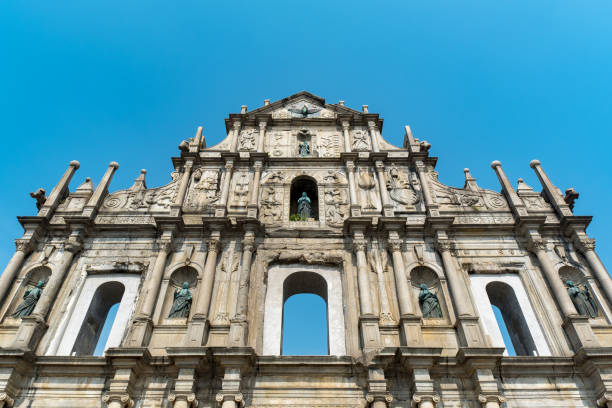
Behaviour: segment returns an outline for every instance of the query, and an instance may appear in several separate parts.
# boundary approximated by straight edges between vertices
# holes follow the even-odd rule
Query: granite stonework
[[[537,160],[530,162],[543,188],[540,193],[521,180],[513,186],[497,161],[491,164],[501,184],[500,192],[482,189],[466,168],[464,188],[453,188],[440,183],[428,142],[415,139],[407,126],[402,148],[387,143],[381,136],[383,122],[379,115],[346,107],[342,101],[333,105],[305,91],[249,111],[246,106],[226,119],[227,137],[216,146],[207,147],[201,126],[194,137],[181,142],[168,185],[148,189],[144,169],[129,189],[112,192],[108,188],[119,164],[112,162],[96,187],[88,177],[74,192],[67,188],[80,164],[74,160],[48,196],[42,188],[32,194],[39,210],[36,216],[17,217],[25,231],[0,279],[0,408],[77,407],[143,408],[334,407],[470,408],[527,407],[612,407],[612,281],[595,251],[595,242],[584,232],[592,218],[572,214],[577,193],[569,188],[564,195],[550,180]],[[281,356],[283,303],[297,293],[318,293],[328,304],[329,356]],[[110,307],[120,304],[103,356],[92,355]],[[12,316],[39,280],[44,282],[41,295],[25,317]],[[593,315],[579,315],[568,292],[568,279],[576,285]],[[517,356],[509,356],[491,306],[499,307]],[[186,310],[170,318],[177,288],[192,295]],[[422,316],[419,293],[429,294],[433,314]],[[306,191],[309,202],[298,209],[297,199]]]

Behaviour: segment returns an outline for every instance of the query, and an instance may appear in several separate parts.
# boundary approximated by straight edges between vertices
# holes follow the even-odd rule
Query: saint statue
[[[298,213],[303,220],[306,220],[312,217],[311,199],[308,197],[306,192],[303,192],[301,197],[298,200]]]
[[[310,149],[309,145],[307,141],[304,141],[299,144],[299,152],[300,156],[305,157],[309,156],[310,154]]]
[[[585,316],[596,318],[598,315],[598,309],[595,301],[587,288],[582,289],[574,284],[570,279],[566,283],[568,286],[568,293],[579,314]]]
[[[420,287],[421,289],[419,295],[419,304],[421,308],[422,314],[424,318],[441,318],[443,317],[441,308],[439,300],[436,294],[428,290],[427,286],[425,284],[421,284]]]
[[[31,289],[26,291],[23,297],[23,301],[18,305],[15,311],[11,316],[15,318],[18,318],[31,315],[38,301],[41,296],[44,283],[42,280],[39,280],[35,287]]]
[[[188,317],[189,315],[192,302],[192,294],[189,288],[189,283],[184,281],[182,288],[175,290],[174,295],[174,301],[171,309],[169,313],[169,318],[181,318]]]

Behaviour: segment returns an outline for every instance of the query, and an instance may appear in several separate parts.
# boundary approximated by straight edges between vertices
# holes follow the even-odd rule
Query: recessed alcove
[[[290,217],[293,215],[298,214],[298,200],[302,195],[305,192],[310,200],[311,210],[311,218],[318,221],[319,217],[318,188],[315,180],[308,176],[301,176],[294,179],[291,184],[290,201]],[[305,222],[309,220],[301,220]]]

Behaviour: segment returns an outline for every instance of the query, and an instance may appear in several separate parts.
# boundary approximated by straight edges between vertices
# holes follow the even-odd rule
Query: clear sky
[[[190,1],[4,1],[0,3],[0,129],[2,140],[0,182],[4,199],[0,201],[0,263],[5,266],[14,250],[13,240],[23,233],[14,216],[36,214],[35,204],[28,194],[41,186],[50,191],[73,158],[82,162],[70,188],[74,189],[89,175],[97,184],[110,161],[121,163],[110,190],[129,187],[141,168],[146,168],[149,187],[167,183],[179,142],[193,135],[197,125],[204,125],[208,146],[224,138],[224,118],[245,104],[254,110],[266,99],[276,100],[305,89],[333,103],[342,100],[357,110],[366,104],[385,119],[383,137],[401,145],[404,125],[410,124],[416,137],[432,143],[431,154],[439,157],[438,168],[441,181],[454,186],[463,186],[463,168],[469,167],[482,188],[501,190],[489,163],[499,159],[513,182],[520,176],[537,191],[541,188],[528,162],[537,157],[558,188],[574,187],[580,194],[574,213],[595,216],[588,233],[597,239],[599,254],[609,268],[612,264],[611,162],[612,98],[612,1],[387,1],[214,2]]]

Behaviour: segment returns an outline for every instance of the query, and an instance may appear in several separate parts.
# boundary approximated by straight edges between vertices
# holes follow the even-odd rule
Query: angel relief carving
[[[277,196],[276,190],[270,186],[264,186],[262,189],[260,204],[261,212],[261,218],[262,222],[267,223],[274,223],[280,220],[282,215],[282,206],[280,201]]]
[[[333,157],[338,155],[340,150],[340,138],[338,134],[329,134],[325,135],[322,135],[318,144],[319,157]]]
[[[246,129],[241,132],[239,138],[239,150],[247,151],[254,150],[256,146],[256,137],[257,131],[254,127],[249,129]]]
[[[219,171],[215,170],[207,170],[199,168],[194,171],[192,183],[193,187],[190,191],[187,199],[186,206],[188,209],[201,210],[210,207],[218,201],[220,197],[219,186]]]
[[[160,187],[151,189],[147,189],[144,180],[144,175],[135,180],[134,184],[130,189],[118,191],[106,197],[103,204],[104,209],[111,210],[154,211],[167,211],[174,200],[177,189],[179,173],[173,171],[172,176],[173,180],[167,185]]]
[[[328,188],[325,192],[325,202],[326,224],[332,226],[339,226],[343,225],[344,220],[348,212],[348,203],[345,190],[340,188]]]

